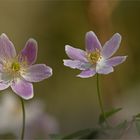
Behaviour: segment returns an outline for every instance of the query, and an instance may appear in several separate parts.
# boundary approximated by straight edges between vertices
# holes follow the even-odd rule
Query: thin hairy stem
[[[106,119],[104,110],[101,96],[99,85],[99,76],[97,72],[97,88],[98,98],[100,109],[105,121],[106,121]]]
[[[21,140],[25,139],[24,138],[25,128],[25,111],[24,102],[22,98],[20,97],[22,109],[22,117],[23,115],[22,122],[22,127],[21,136]]]

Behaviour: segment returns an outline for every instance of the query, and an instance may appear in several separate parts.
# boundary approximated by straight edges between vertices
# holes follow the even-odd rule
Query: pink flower
[[[86,51],[79,49],[77,49],[68,45],[65,46],[65,49],[66,53],[70,59],[64,60],[64,65],[71,68],[76,69],[82,70],[82,72],[78,75],[77,76],[82,78],[86,78],[94,76],[96,73],[103,74],[108,74],[114,71],[113,67],[118,65],[122,63],[126,60],[127,56],[117,56],[110,58],[118,49],[120,46],[121,39],[121,35],[118,33],[114,34],[111,39],[104,44],[103,47],[101,45],[97,37],[94,32],[90,31],[88,32],[87,32],[85,37]]]
[[[37,47],[38,49],[37,43],[34,39],[30,39],[27,41],[25,46],[21,52],[17,56],[15,48],[13,44],[5,34],[3,33],[0,37],[0,90],[3,90],[9,87],[10,86],[15,93],[21,97],[25,99],[30,99],[32,98],[34,94],[33,90],[33,86],[31,82],[39,82],[51,76],[52,74],[52,69],[44,64],[38,64],[32,65],[35,63],[37,56]]]

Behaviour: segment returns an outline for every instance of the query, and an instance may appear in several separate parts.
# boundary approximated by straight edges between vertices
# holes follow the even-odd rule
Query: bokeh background
[[[42,101],[45,105],[45,109],[46,113],[51,114],[56,120],[59,126],[59,133],[64,135],[81,129],[87,128],[96,127],[100,111],[97,99],[96,84],[96,77],[86,79],[82,79],[75,77],[80,71],[71,69],[67,67],[64,67],[62,60],[67,58],[65,53],[64,46],[68,44],[78,48],[84,49],[85,45],[85,33],[90,30],[94,31],[103,45],[114,33],[119,32],[122,36],[121,46],[117,54],[124,55],[128,55],[128,58],[126,62],[116,67],[114,72],[108,75],[100,75],[100,83],[105,109],[108,110],[114,107],[123,107],[123,109],[115,119],[119,121],[125,118],[130,120],[132,115],[137,114],[140,110],[139,106],[140,104],[140,48],[140,1],[126,0],[0,0],[0,33],[6,33],[13,42],[17,50],[20,51],[24,46],[27,39],[31,37],[37,40],[39,49],[37,63],[45,63],[53,68],[53,76],[42,82],[34,84],[34,90],[35,92],[33,100],[38,99]],[[1,120],[1,114],[0,116],[0,122]],[[0,97],[1,99],[2,93]]]

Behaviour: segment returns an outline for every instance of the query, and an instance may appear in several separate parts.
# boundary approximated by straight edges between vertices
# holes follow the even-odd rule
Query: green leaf
[[[117,125],[118,126],[112,127],[101,127],[101,128],[99,131],[98,137],[99,136],[98,138],[111,139],[120,139],[123,133],[126,129],[128,127],[128,123],[126,120],[122,122]]]
[[[113,139],[114,138],[120,139],[124,133],[127,128],[129,124],[127,120],[124,120],[124,121],[117,125],[114,130],[115,130],[113,135]],[[130,123],[131,123],[131,122],[130,121]]]
[[[99,116],[99,124],[101,124],[104,123],[106,119],[117,113],[118,112],[123,109],[122,108],[113,109],[107,112],[105,112],[105,114],[103,115],[102,113],[101,115]],[[105,115],[105,116],[104,116]]]
[[[97,139],[98,138],[98,134],[99,134],[98,130],[94,130],[84,135],[79,137],[79,139]]]
[[[139,134],[140,136],[140,120],[136,119],[135,122],[136,127]]]
[[[129,121],[125,120],[124,121],[117,125],[116,128],[119,129],[124,129],[128,126],[128,122]]]
[[[61,140],[62,138],[62,136],[58,134],[50,134],[49,137],[51,140],[59,140],[57,139]]]
[[[140,113],[138,113],[138,114],[133,117],[137,118],[140,118]]]
[[[63,139],[92,139],[97,137],[98,131],[99,130],[93,129],[83,129],[85,130],[81,130],[73,133],[62,138]]]

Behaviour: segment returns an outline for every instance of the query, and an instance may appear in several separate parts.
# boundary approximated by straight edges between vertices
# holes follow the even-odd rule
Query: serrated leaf
[[[99,124],[103,124],[101,123],[105,122],[105,120],[115,114],[121,110],[123,109],[121,108],[116,108],[118,109],[113,109],[107,112],[105,112],[104,116],[102,113],[99,117]]]
[[[99,130],[93,129],[83,129],[85,130],[81,130],[73,133],[62,138],[63,140],[66,139],[84,139],[82,138],[87,139],[92,138],[90,139],[96,138],[98,131]]]

